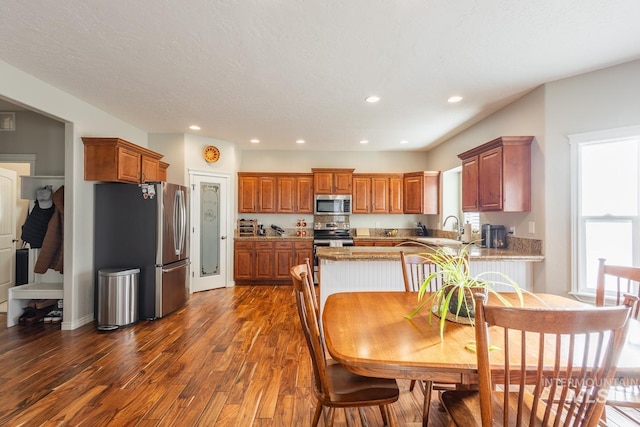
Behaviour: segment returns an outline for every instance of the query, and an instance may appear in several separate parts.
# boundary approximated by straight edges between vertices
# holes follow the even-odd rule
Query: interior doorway
[[[8,263],[10,268],[5,272],[13,276],[0,279],[2,283],[0,286],[0,313],[7,313],[7,302],[8,288],[15,285],[15,250],[20,247],[21,228],[25,221],[29,211],[29,200],[24,200],[20,198],[20,176],[26,176],[31,175],[35,161],[35,155],[6,155],[0,154],[0,168],[14,173],[16,178],[12,183],[14,188],[12,192],[15,205],[12,206],[14,210],[10,233],[12,242],[8,242],[4,245],[2,252],[8,254],[3,264]]]
[[[229,207],[228,176],[223,174],[212,174],[193,172],[190,177],[191,185],[191,241],[190,245],[191,271],[191,292],[210,290],[227,286],[228,280],[229,253],[231,253],[228,229]]]

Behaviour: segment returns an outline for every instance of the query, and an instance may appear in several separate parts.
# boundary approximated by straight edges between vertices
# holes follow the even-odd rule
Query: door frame
[[[189,169],[189,185],[192,192],[195,191],[195,187],[194,178],[197,176],[203,178],[217,178],[225,181],[226,185],[226,199],[221,201],[225,204],[221,208],[225,210],[227,220],[226,227],[226,237],[225,242],[221,247],[226,251],[225,268],[225,275],[224,282],[226,287],[234,286],[233,277],[233,232],[232,201],[231,174],[220,172],[213,172]],[[195,234],[195,230],[193,218],[196,213],[199,212],[199,206],[195,206],[196,197],[190,196],[190,209],[191,215],[190,226],[192,235]],[[190,251],[192,259],[194,254],[201,249],[196,247],[194,243],[195,239],[190,238]],[[189,291],[193,293],[192,281],[190,280]],[[193,275],[195,270],[192,265],[191,271]]]

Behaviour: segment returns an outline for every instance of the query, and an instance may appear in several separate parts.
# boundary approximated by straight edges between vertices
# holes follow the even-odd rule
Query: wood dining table
[[[327,349],[332,358],[354,373],[369,376],[400,379],[419,379],[462,386],[474,386],[477,382],[476,352],[467,349],[467,345],[475,341],[474,326],[446,321],[444,331],[444,340],[440,338],[439,319],[425,308],[410,320],[406,316],[414,310],[418,303],[417,292],[347,292],[329,295],[321,317]],[[618,366],[616,376],[631,382],[640,380],[640,343],[638,322],[633,320]],[[579,307],[588,305],[569,298],[548,294],[523,294],[525,307]],[[515,306],[521,305],[516,293],[500,293]],[[490,340],[499,347],[502,334],[497,330],[491,332]],[[488,304],[501,304],[496,298],[490,296]]]

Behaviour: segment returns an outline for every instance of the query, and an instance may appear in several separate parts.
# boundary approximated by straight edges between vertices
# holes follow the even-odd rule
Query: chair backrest
[[[424,281],[430,274],[437,271],[437,265],[431,259],[428,253],[410,254],[405,254],[402,250],[400,253],[404,283],[406,292],[417,292]],[[437,275],[429,282],[429,286],[426,292],[432,292],[437,290],[442,287],[442,276]]]
[[[616,285],[616,305],[621,305],[625,294],[631,294],[640,297],[640,267],[610,265],[606,265],[606,259],[600,258],[597,278],[596,291],[596,306],[605,306],[606,284],[606,280],[607,276],[615,277]],[[640,305],[636,304],[631,316],[637,319],[639,318]]]
[[[592,426],[597,425],[605,405],[607,393],[626,337],[630,308],[638,299],[628,295],[624,305],[614,307],[538,308],[509,307],[498,305],[485,305],[485,296],[477,293],[476,297],[475,326],[482,422],[483,427],[493,426],[492,390],[502,391],[509,390],[501,403],[504,409],[504,425],[540,425],[532,422],[533,414],[544,420],[541,425],[571,425]],[[490,349],[490,335],[498,348]],[[554,424],[556,417],[569,422]]]
[[[326,374],[326,365],[327,365],[325,344],[321,334],[317,312],[314,304],[313,287],[313,281],[309,279],[309,263],[292,266],[290,271],[296,298],[297,307],[300,321],[311,358],[314,377],[315,390],[319,395],[324,396],[329,390]]]

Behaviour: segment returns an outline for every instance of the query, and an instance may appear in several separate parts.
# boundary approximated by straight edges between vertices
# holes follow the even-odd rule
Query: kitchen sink
[[[414,239],[421,243],[434,246],[460,246],[464,243],[458,240],[446,238],[430,237],[418,237]]]

